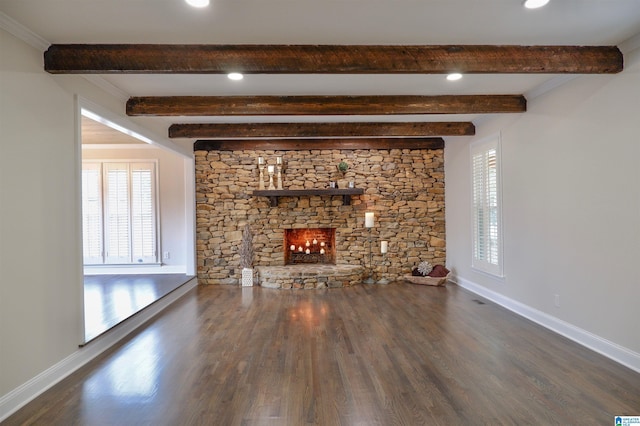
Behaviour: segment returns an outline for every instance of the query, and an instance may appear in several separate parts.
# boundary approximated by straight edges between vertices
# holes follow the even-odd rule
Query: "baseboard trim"
[[[156,264],[152,265],[109,265],[89,266],[85,266],[83,270],[84,275],[102,275],[117,274],[131,275],[166,274],[185,274],[186,269],[186,265],[167,265]]]
[[[0,398],[0,423],[38,396],[93,359],[104,352],[156,316],[188,292],[197,286],[197,279],[194,278],[188,282],[147,307],[124,322],[100,336],[88,344],[80,348],[72,354]]]
[[[631,350],[564,321],[486,288],[471,281],[460,277],[450,280],[463,288],[487,299],[550,330],[629,368],[640,373],[640,354]]]

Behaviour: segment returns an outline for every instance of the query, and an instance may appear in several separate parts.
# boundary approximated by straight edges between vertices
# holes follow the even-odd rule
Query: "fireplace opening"
[[[335,228],[305,228],[301,229],[284,229],[284,261],[285,265],[298,264],[335,264],[336,253],[335,248]]]

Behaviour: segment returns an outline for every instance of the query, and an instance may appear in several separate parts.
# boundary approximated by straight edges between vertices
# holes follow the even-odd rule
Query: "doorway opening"
[[[195,267],[193,247],[188,236],[193,232],[193,224],[189,217],[189,184],[191,159],[179,153],[160,147],[144,136],[129,130],[112,117],[106,118],[89,108],[80,107],[80,128],[82,155],[81,190],[83,258],[84,343],[89,342],[152,304],[194,278]]]

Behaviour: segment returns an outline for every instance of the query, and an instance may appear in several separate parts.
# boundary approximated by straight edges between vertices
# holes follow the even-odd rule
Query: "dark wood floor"
[[[109,275],[84,275],[85,330],[85,342],[89,341],[125,320],[190,280],[194,277],[183,274]]]
[[[9,418],[5,424],[108,425],[411,425],[610,425],[615,415],[640,415],[640,375],[453,285],[441,288],[396,283],[386,286],[365,286],[326,290],[280,290],[211,286],[196,288],[135,335],[63,381]]]

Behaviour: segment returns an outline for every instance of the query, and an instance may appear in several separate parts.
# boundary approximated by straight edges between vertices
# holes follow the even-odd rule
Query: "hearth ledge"
[[[359,265],[331,265],[321,264],[315,265],[306,264],[302,265],[272,266],[259,266],[255,267],[258,277],[258,282],[260,286],[268,288],[285,289],[316,289],[348,287],[362,282],[364,272],[364,268]]]

